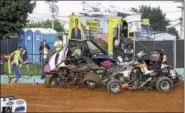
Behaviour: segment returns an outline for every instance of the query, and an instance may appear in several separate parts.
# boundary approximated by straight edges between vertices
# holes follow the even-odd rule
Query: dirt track
[[[164,112],[184,112],[184,84],[180,83],[174,87],[173,91],[169,93],[160,93],[156,91],[137,91],[133,92],[129,91],[124,91],[120,94],[116,95],[109,95],[107,91],[103,89],[89,90],[91,89],[72,87],[60,87],[52,89],[45,88],[43,85],[29,84],[7,84],[1,85],[1,95],[12,95],[16,97],[16,98],[20,98],[25,99],[28,103],[28,112],[57,112],[66,111],[77,112],[82,111],[86,112],[90,111],[95,112],[101,111],[110,112],[120,112],[118,111],[127,112]]]

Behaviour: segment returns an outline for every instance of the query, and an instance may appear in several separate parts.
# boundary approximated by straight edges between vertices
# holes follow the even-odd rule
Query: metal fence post
[[[173,65],[174,63],[173,67],[176,68],[176,59],[177,61],[176,54],[176,37],[175,40],[173,42]]]
[[[133,52],[134,57],[135,55],[135,40],[133,40],[133,50],[134,48]]]

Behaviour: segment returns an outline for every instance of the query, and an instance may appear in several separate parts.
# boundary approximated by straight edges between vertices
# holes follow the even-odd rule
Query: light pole
[[[180,2],[181,4],[181,6],[178,6],[176,7],[181,9],[181,16],[180,20],[181,22],[180,35],[181,39],[184,39],[184,31],[183,33],[184,29],[183,31],[184,23],[184,0],[174,0],[174,2]]]

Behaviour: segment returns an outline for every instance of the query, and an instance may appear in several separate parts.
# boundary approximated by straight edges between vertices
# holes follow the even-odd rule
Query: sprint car
[[[26,112],[27,110],[27,104],[25,100],[23,99],[17,99],[13,96],[0,96],[1,100],[1,113],[11,113],[16,112],[14,113]]]

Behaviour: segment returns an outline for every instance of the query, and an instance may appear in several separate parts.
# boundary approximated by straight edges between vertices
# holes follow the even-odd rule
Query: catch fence
[[[175,40],[153,41],[148,41],[144,40],[146,41],[134,41],[134,45],[135,52],[133,53],[138,53],[139,51],[146,50],[140,45],[142,45],[146,48],[150,50],[151,49],[164,49],[168,59],[168,64],[176,68],[184,68],[184,40],[176,40],[176,44],[175,45]],[[0,51],[1,55],[3,54],[7,55],[11,53],[12,52],[17,49],[18,45],[17,46],[18,40],[18,38],[14,37],[16,38],[1,38],[0,43]],[[37,75],[41,74],[41,67],[38,65],[41,65],[37,63],[35,64],[31,64],[30,69],[31,72],[29,72],[23,71],[23,74],[30,75]],[[38,58],[39,56],[39,54],[29,54],[30,57],[31,55],[31,59]],[[97,37],[102,37],[107,34],[103,34],[99,33],[100,34],[95,34],[99,36]],[[6,75],[7,70],[6,65],[4,71]],[[23,66],[23,70],[26,70],[25,66]]]
[[[168,59],[168,64],[176,68],[184,68],[184,40],[176,40],[176,44],[175,44],[175,40],[171,40],[157,41],[150,41],[146,40],[148,41],[134,41],[134,46],[135,44],[134,48],[135,52],[134,52],[135,54],[139,52],[140,51],[145,51],[147,49],[151,50],[156,49],[164,49]],[[175,46],[176,45],[176,48]]]

